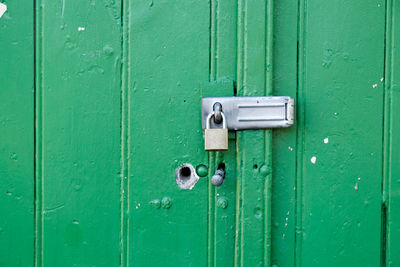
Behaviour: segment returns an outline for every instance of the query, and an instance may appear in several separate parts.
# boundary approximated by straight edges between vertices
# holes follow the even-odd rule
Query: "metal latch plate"
[[[222,111],[226,118],[227,129],[232,130],[259,129],[289,127],[293,124],[294,102],[292,98],[285,96],[275,96],[271,97],[207,97],[202,99],[202,128],[206,129],[206,121],[208,114],[212,113],[214,104],[218,102],[222,104]]]

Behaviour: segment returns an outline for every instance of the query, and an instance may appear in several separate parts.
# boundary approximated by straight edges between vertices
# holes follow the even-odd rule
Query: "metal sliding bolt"
[[[215,173],[212,177],[211,181],[213,185],[218,186],[222,185],[223,182],[225,178],[225,170],[222,168],[218,168]]]

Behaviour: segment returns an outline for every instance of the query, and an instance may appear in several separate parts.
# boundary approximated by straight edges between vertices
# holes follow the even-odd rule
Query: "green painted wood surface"
[[[121,18],[120,14],[121,4],[110,0],[106,4],[93,1],[44,1],[37,1],[36,18],[36,64],[36,182],[37,187],[36,204],[36,231],[35,266],[117,266],[120,262],[120,114]]]
[[[385,120],[384,167],[384,202],[387,213],[384,228],[386,231],[383,242],[386,247],[386,253],[382,254],[386,257],[381,261],[388,266],[400,266],[400,254],[397,252],[400,245],[400,184],[399,174],[400,176],[400,156],[398,152],[400,145],[400,140],[399,136],[400,132],[400,79],[399,53],[398,48],[400,44],[400,37],[399,33],[400,25],[400,3],[397,1],[387,1],[387,19],[386,52],[385,99],[386,107]]]
[[[226,165],[226,177],[223,186],[217,188],[210,183],[208,185],[209,190],[208,197],[208,251],[207,266],[234,266],[234,256],[236,231],[234,226],[236,219],[235,213],[236,207],[236,154],[236,135],[231,131],[229,138],[229,150],[226,152],[209,153],[209,180],[215,172],[215,167],[222,163]],[[210,35],[210,85],[202,89],[201,96],[234,96],[234,82],[236,79],[237,45],[236,38],[237,6],[234,1],[228,1],[212,0],[210,3],[211,28]]]
[[[272,241],[271,262],[276,266],[295,266],[295,249],[296,205],[296,153],[297,149],[296,140],[296,129],[292,128],[277,129],[273,130],[272,145],[273,143],[272,156],[272,165],[273,169],[272,178],[272,236],[271,234]],[[274,30],[273,95],[287,95],[292,97],[296,97],[297,78],[297,39],[298,17],[298,3],[295,1],[285,0],[283,1],[275,1],[274,6]]]
[[[34,212],[34,102],[34,67],[33,24],[34,20],[33,13],[33,2],[23,5],[15,1],[10,1],[7,12],[0,19],[0,121],[0,209],[1,213],[0,220],[0,266],[33,266]]]
[[[236,229],[237,235],[235,241],[235,266],[270,266],[271,206],[271,130],[249,130],[237,132],[237,172]],[[238,1],[238,53],[237,76],[237,87],[238,95],[245,96],[270,95],[272,88],[272,32],[273,28],[272,23],[273,6],[271,1]]]
[[[190,163],[195,167],[201,164],[208,165],[207,156],[203,149],[202,131],[200,126],[200,95],[201,85],[209,79],[209,6],[207,1],[132,1],[129,7],[127,57],[129,61],[127,73],[130,77],[127,89],[127,118],[123,127],[127,127],[128,134],[127,145],[127,160],[128,236],[126,262],[131,266],[204,266],[207,259],[208,179],[200,179],[193,190],[181,190],[175,182],[175,169],[183,163]],[[154,205],[161,202],[161,206]]]
[[[8,10],[0,20],[0,97],[0,207],[3,215],[0,220],[0,266],[356,266],[399,266],[400,260],[397,250],[400,242],[399,192],[399,126],[398,51],[399,0],[332,1],[304,0],[257,1],[243,0],[178,1],[154,0],[28,1],[28,5],[21,1],[7,2]],[[231,96],[236,95],[287,95],[296,99],[296,123],[288,129],[230,132],[228,152],[208,153],[204,152],[200,116],[200,98],[207,96]],[[183,163],[207,166],[208,174],[200,179],[192,190],[182,190],[175,184],[175,169]],[[227,176],[222,186],[216,189],[209,181],[219,163],[225,163]]]
[[[318,1],[305,1],[300,8],[300,31],[298,121],[298,175],[297,224],[298,230],[296,254],[299,266],[379,266],[381,243],[382,158],[383,92],[384,62],[385,10],[384,2],[368,1],[347,3],[345,10],[339,5],[340,1],[322,2]]]

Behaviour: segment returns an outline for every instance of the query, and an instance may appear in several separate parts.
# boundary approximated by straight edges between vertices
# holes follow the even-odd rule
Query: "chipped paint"
[[[326,138],[322,141],[326,144],[329,142],[329,138]]]
[[[0,3],[0,19],[7,10],[7,5],[3,3]]]
[[[312,156],[310,160],[312,164],[315,164],[317,159],[314,155],[313,158]]]
[[[84,31],[85,29],[85,27],[78,27],[78,31]]]
[[[354,187],[355,190],[358,191],[358,183],[357,181]]]

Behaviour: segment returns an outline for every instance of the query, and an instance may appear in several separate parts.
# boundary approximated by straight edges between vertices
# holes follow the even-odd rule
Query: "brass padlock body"
[[[204,129],[205,149],[207,151],[224,151],[228,150],[228,129],[226,128],[214,128],[210,129]]]

